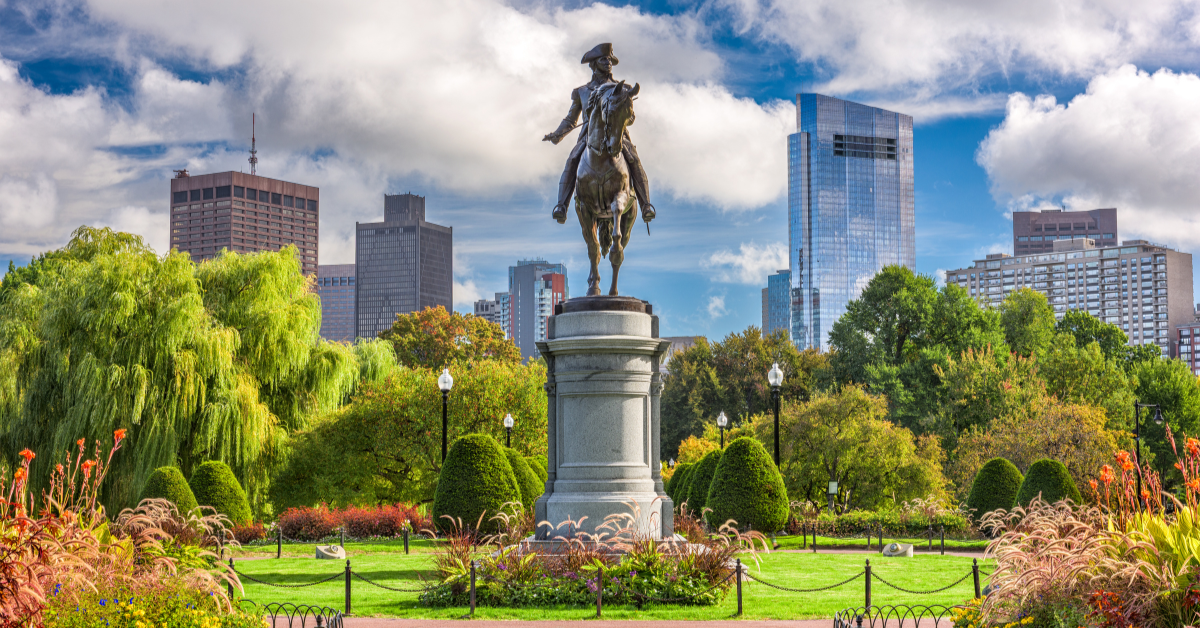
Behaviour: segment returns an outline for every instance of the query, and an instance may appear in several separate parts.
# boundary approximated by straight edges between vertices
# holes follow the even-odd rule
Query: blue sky
[[[856,0],[565,3],[458,0],[436,3],[363,0],[352,5],[317,1],[158,3],[147,0],[0,0],[0,262],[26,263],[33,254],[62,245],[80,224],[106,225],[141,234],[161,252],[168,242],[166,202],[172,167],[197,173],[246,168],[250,113],[259,113],[260,174],[322,187],[321,262],[351,262],[354,222],[379,219],[385,191],[425,194],[429,220],[455,228],[456,308],[505,288],[507,266],[519,258],[539,257],[567,264],[573,295],[586,290],[585,255],[577,224],[557,225],[548,218],[558,176],[573,137],[557,146],[538,141],[566,112],[570,90],[589,78],[578,57],[601,40],[615,43],[618,78],[643,84],[632,135],[651,178],[658,215],[648,238],[640,223],[627,254],[621,291],[654,302],[666,335],[723,335],[761,322],[760,293],[768,274],[783,264],[786,241],[786,135],[795,130],[794,94],[813,90],[914,115],[918,270],[925,273],[960,267],[989,252],[1011,252],[1010,210],[1062,205],[1075,209],[1118,206],[1123,238],[1143,237],[1192,252],[1200,247],[1195,207],[1200,196],[1200,122],[1193,113],[1200,98],[1198,1],[1152,0],[1143,3],[909,0],[885,3]]]

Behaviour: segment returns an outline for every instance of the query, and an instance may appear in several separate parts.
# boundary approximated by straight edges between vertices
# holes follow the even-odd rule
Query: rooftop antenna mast
[[[256,146],[255,128],[256,122],[256,113],[252,113],[252,146],[250,150],[250,156],[248,160],[251,167],[251,174],[256,175],[256,166],[258,162]]]

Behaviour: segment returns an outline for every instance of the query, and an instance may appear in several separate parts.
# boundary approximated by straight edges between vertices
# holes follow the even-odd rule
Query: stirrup
[[[654,219],[656,216],[655,207],[651,204],[647,203],[642,206],[641,211],[642,217],[644,222],[648,222]]]

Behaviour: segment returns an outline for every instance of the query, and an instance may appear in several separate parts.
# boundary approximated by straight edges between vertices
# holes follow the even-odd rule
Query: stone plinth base
[[[592,535],[605,533],[601,526],[612,515],[632,515],[613,527],[630,528],[656,539],[670,539],[673,534],[672,502],[664,493],[660,470],[659,396],[662,388],[659,364],[670,342],[658,339],[658,323],[648,303],[628,297],[586,297],[566,301],[548,321],[547,340],[537,344],[548,368],[548,478],[544,493],[536,504],[536,521],[550,523],[539,528],[535,538],[545,540],[579,531]],[[567,520],[574,524],[554,528]],[[610,537],[618,530],[607,530]]]

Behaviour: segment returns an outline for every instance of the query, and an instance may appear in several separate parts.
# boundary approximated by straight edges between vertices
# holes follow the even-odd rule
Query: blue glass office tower
[[[767,295],[765,305],[763,334],[770,334],[780,330],[790,334],[791,302],[790,272],[787,268],[768,277]]]
[[[789,135],[789,262],[791,274],[791,336],[797,347],[828,349],[828,335],[834,322],[843,314],[848,301],[857,297],[874,275],[886,265],[899,264],[915,269],[915,249],[912,117],[819,94],[800,94],[797,98],[797,133]]]

